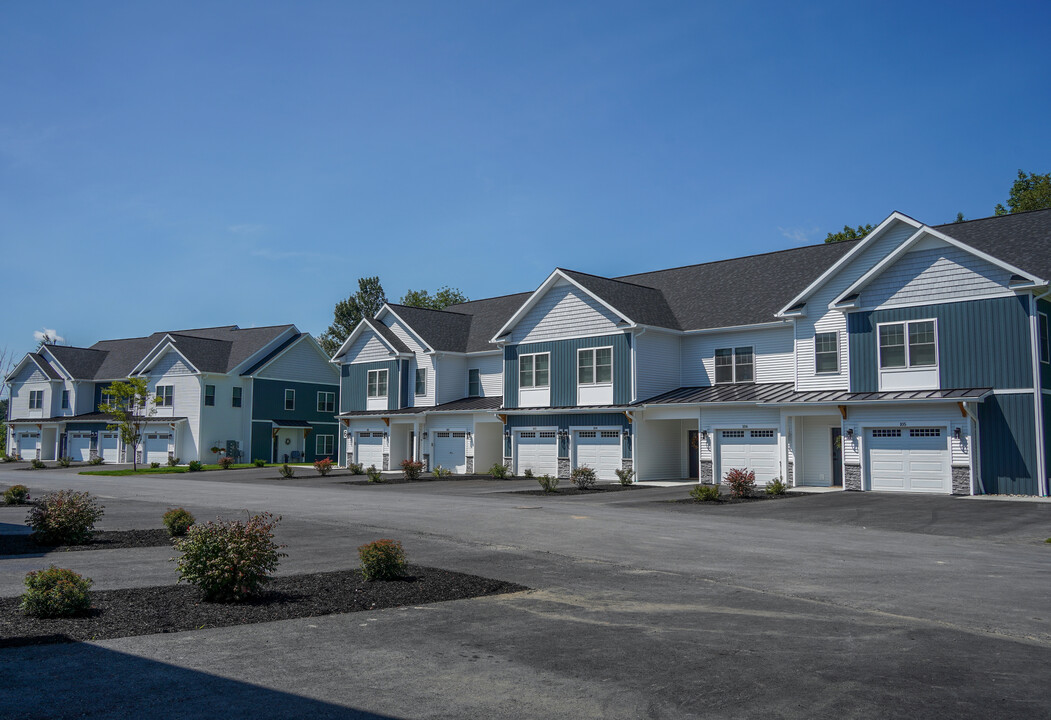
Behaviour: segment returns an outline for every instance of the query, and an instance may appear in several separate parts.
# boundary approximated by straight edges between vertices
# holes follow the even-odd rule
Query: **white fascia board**
[[[407,354],[401,353],[388,342],[381,334],[377,332],[371,327],[370,323],[372,319],[363,319],[359,323],[334,355],[331,362],[336,362],[349,348],[358,337],[367,329],[372,332],[383,345],[388,348],[391,354],[400,357]]]
[[[242,368],[249,367],[256,362],[258,357],[265,354],[275,347],[286,341],[291,336],[299,334],[298,329],[294,324],[260,348],[228,372],[223,374],[234,376],[240,375]],[[294,342],[289,345],[289,347],[298,344]]]
[[[925,226],[925,230],[931,235],[1008,271],[1014,274],[1027,278],[1036,286],[1043,286],[1049,284],[1048,280],[1036,276],[1009,263],[977,249],[933,228]]]
[[[833,300],[829,305],[829,309],[843,302],[845,298],[857,292],[878,276],[888,267],[899,259],[923,238],[925,234],[926,226],[921,226],[918,230],[887,255]]]
[[[734,326],[700,329],[683,331],[682,335],[712,334],[715,333],[768,329],[786,326],[792,321],[789,319],[783,319],[769,322]],[[668,332],[674,331],[664,330]]]
[[[620,311],[567,275],[560,270],[556,268],[541,285],[530,296],[526,301],[496,333],[490,341],[494,343],[500,342],[502,337],[510,332],[513,328],[539,301],[554,284],[560,280],[565,280],[583,292],[627,323],[629,327],[633,327],[637,324]]]
[[[474,357],[490,355],[502,355],[502,349],[498,348],[495,348],[491,350],[480,351],[476,351],[464,353],[465,356],[470,357]]]
[[[174,341],[168,334],[157,346],[146,355],[143,359],[130,373],[131,376],[142,375],[155,366],[164,353],[169,348],[178,354],[194,372],[196,374],[201,375],[200,370],[179,350]]]
[[[65,374],[67,379],[72,380],[76,380],[73,376],[61,363],[58,359],[51,351],[47,349],[47,345],[41,348],[41,353],[46,352],[49,363],[53,363]]]
[[[32,362],[40,367],[38,362],[34,359],[30,353],[27,353],[23,358],[11,371],[5,379],[5,383],[13,384],[14,380],[13,379],[16,374],[20,372],[27,362]]]
[[[419,345],[425,349],[425,352],[433,349],[414,328],[402,318],[391,308],[389,304],[385,303],[377,313],[374,319],[378,322],[381,322],[380,318],[384,313],[388,313],[400,322],[412,335],[417,341]]]
[[[308,342],[310,345],[326,363],[332,362],[327,354],[317,341],[308,333],[302,333],[299,338],[292,342],[264,364],[255,370],[252,374],[244,376],[253,378],[293,348],[304,342]],[[287,382],[299,382],[291,380]]]
[[[776,315],[780,318],[790,314],[788,310],[802,302],[830,278],[849,263],[861,252],[866,248],[895,221],[900,221],[918,228],[922,227],[922,223],[896,210],[868,234],[858,244],[823,273],[800,293],[783,307]]]

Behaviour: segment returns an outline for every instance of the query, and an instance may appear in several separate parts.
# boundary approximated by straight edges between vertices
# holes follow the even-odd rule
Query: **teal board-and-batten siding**
[[[1029,298],[1023,296],[849,313],[847,317],[850,360],[850,389],[855,392],[878,392],[878,350],[877,325],[882,323],[935,318],[937,323],[940,386],[946,389],[983,387],[1013,389],[1033,387],[1033,365],[1030,332]]]
[[[311,463],[323,457],[327,457],[336,462],[341,440],[341,427],[337,422],[311,424],[311,431],[306,437],[304,444],[304,455],[303,462]],[[272,458],[273,446],[272,424],[268,422],[252,422],[252,428],[250,460],[260,459],[270,462]],[[318,435],[333,435],[333,453],[326,455],[320,455],[316,453]]]
[[[613,335],[531,343],[504,347],[504,407],[517,409],[519,385],[518,362],[519,355],[537,353],[550,353],[551,406],[556,407],[571,407],[577,404],[577,351],[581,349],[613,346],[613,404],[624,405],[631,401],[631,337],[624,332]]]
[[[979,475],[980,492],[987,494],[1005,494],[1038,495],[1039,491],[1036,434],[1035,398],[1033,393],[998,394],[990,397],[978,405]]]
[[[346,364],[341,367],[341,379],[340,408],[341,412],[362,411],[367,410],[367,375],[370,370],[381,370],[386,369],[388,373],[388,410],[394,410],[399,408],[401,383],[400,376],[401,363],[397,360],[355,364]]]

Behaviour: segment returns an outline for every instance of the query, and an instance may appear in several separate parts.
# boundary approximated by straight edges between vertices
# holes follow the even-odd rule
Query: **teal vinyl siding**
[[[550,374],[551,390],[551,406],[556,407],[574,407],[577,403],[577,353],[578,349],[613,346],[613,404],[626,406],[631,400],[631,338],[626,332],[613,335],[523,344],[504,347],[504,407],[518,408],[518,358],[520,354],[541,353],[547,352],[551,354]]]
[[[339,392],[339,387],[334,385],[261,379],[257,378],[253,381],[252,404],[252,420],[298,420],[313,423],[333,423],[335,413],[317,412],[317,392]],[[285,389],[295,390],[295,410],[285,410]]]
[[[304,457],[303,462],[311,463],[322,457],[329,457],[336,463],[341,441],[341,426],[335,422],[327,423],[311,423],[311,431],[306,437],[304,445]],[[251,451],[246,461],[261,459],[270,462],[272,458],[273,444],[272,425],[268,422],[252,422]],[[316,455],[316,437],[320,434],[333,436],[333,451],[331,455],[322,456]]]
[[[980,492],[987,494],[1020,494],[1035,495],[1039,494],[1038,484],[1034,395],[1030,393],[996,395],[988,398],[978,406],[979,440]]]
[[[1029,319],[1028,298],[1023,296],[851,313],[847,316],[848,326],[850,369],[850,389],[855,392],[878,392],[878,366],[876,328],[879,323],[932,318],[937,318],[940,384],[943,389],[977,387],[1020,388],[1033,386],[1032,354]]]
[[[396,360],[354,364],[346,364],[341,367],[340,412],[363,411],[367,409],[367,375],[370,370],[384,369],[388,370],[388,409],[393,410],[399,408],[400,368],[401,363]]]
[[[270,462],[272,458],[272,428],[271,424],[262,422],[253,422],[252,427],[251,446],[249,460],[261,459]]]
[[[630,424],[623,413],[562,413],[558,414],[530,415],[509,415],[504,430],[527,427],[556,427],[560,430],[567,430],[571,427],[611,426],[630,429]],[[568,457],[569,451],[568,438],[559,439],[558,455],[561,459]],[[629,432],[629,437],[622,440],[622,458],[631,458],[631,438]],[[511,453],[511,443],[510,438],[505,444],[505,456]]]

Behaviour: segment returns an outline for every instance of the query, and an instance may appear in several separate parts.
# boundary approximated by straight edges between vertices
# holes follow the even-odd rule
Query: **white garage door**
[[[868,437],[868,462],[870,482],[870,489],[880,491],[951,492],[951,466],[946,433],[940,428],[885,428],[870,430]]]
[[[20,457],[25,461],[37,459],[37,453],[40,446],[40,432],[30,432],[28,433],[20,433],[18,440],[18,452]]]
[[[357,457],[356,462],[367,468],[374,465],[378,469],[382,469],[383,449],[383,432],[362,432],[357,434]]]
[[[602,480],[617,480],[615,471],[621,467],[621,433],[617,429],[607,431],[576,431],[574,438],[574,467],[587,466],[595,470],[598,478]]]
[[[157,462],[163,464],[167,462],[168,458],[170,435],[169,433],[150,433],[145,436],[144,447],[144,453],[145,457],[144,462],[148,463]]]
[[[723,480],[730,469],[754,470],[757,487],[780,476],[776,430],[759,430],[724,430],[719,432],[719,477]]]
[[[70,433],[67,438],[67,455],[75,461],[87,462],[90,458],[91,433]]]
[[[466,473],[466,433],[454,431],[435,432],[433,466],[438,465],[455,473],[460,474]]]
[[[515,456],[516,460],[515,475],[522,475],[528,468],[537,476],[546,474],[557,475],[557,440],[556,431],[520,431],[515,434]]]
[[[99,442],[99,454],[105,463],[119,463],[118,442],[118,433],[112,432],[100,433]]]

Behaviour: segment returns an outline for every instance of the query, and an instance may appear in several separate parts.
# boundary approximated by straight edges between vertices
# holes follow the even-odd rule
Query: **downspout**
[[[972,495],[980,494],[978,491],[978,473],[980,469],[980,463],[978,436],[979,431],[978,424],[978,418],[972,411],[972,403],[962,402],[961,406],[965,413],[971,421],[971,451],[970,455],[971,469],[971,491]]]
[[[1035,431],[1035,442],[1037,467],[1036,474],[1038,481],[1038,493],[1040,497],[1047,497],[1047,484],[1045,436],[1043,413],[1043,401],[1040,352],[1039,312],[1037,303],[1040,297],[1045,297],[1047,293],[1039,297],[1034,293],[1030,295],[1031,301],[1031,344],[1033,352],[1033,364]]]

